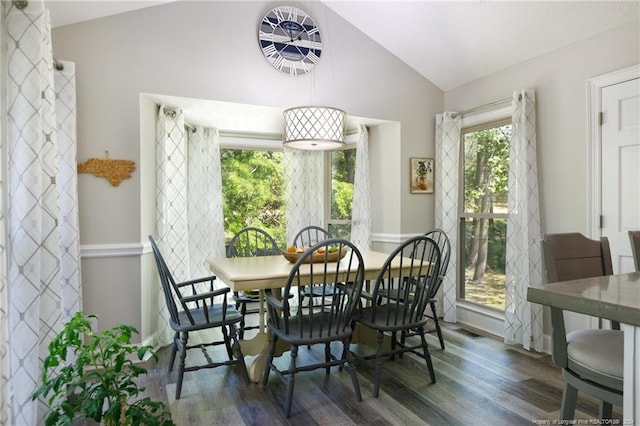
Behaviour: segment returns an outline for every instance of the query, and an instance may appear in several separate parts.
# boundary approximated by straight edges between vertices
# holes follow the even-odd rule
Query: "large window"
[[[509,156],[509,145],[511,134],[510,118],[501,121],[463,129],[461,145],[463,152],[463,181],[464,189],[460,219],[460,233],[462,240],[460,246],[460,265],[463,278],[459,287],[459,297],[464,300],[504,311],[505,303],[505,278],[507,195]]]
[[[330,187],[327,193],[329,199],[325,202],[326,208],[326,221],[330,232],[334,237],[350,239],[355,169],[356,148],[350,148],[328,152],[329,160],[327,163],[327,175]]]
[[[222,182],[224,225],[227,241],[237,232],[247,226],[254,226],[264,229],[271,234],[282,247],[286,247],[286,209],[284,171],[284,153],[279,149],[261,150],[250,147],[221,148]],[[328,229],[334,237],[350,239],[356,152],[355,145],[351,148],[327,152],[325,156],[325,224],[317,224]]]
[[[222,181],[224,225],[227,240],[240,230],[248,226],[255,226],[263,229],[273,236],[281,247],[286,247],[286,204],[284,196],[284,175],[283,152],[275,150],[230,149],[222,148],[221,153]]]

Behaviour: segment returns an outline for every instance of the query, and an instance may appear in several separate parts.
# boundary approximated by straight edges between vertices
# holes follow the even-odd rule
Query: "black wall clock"
[[[259,41],[261,49],[265,57],[276,69],[293,76],[308,73],[319,61],[322,49],[322,43],[319,29],[311,17],[300,9],[289,6],[281,6],[273,9],[266,14],[260,23],[259,32]]]

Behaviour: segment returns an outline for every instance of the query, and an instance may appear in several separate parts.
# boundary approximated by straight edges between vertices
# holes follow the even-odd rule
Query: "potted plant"
[[[428,186],[428,183],[426,178],[428,174],[431,170],[430,164],[428,164],[424,161],[418,161],[418,166],[416,170],[417,177],[416,180],[417,185],[420,190],[427,190]]]
[[[145,388],[138,385],[134,379],[147,373],[146,369],[133,361],[133,353],[141,361],[147,354],[157,360],[157,356],[151,346],[137,347],[131,344],[131,336],[139,331],[130,325],[119,325],[100,333],[93,332],[90,318],[98,318],[94,315],[85,316],[82,312],[77,312],[64,326],[61,332],[49,344],[49,354],[44,360],[41,379],[43,384],[31,396],[32,400],[43,397],[50,409],[45,418],[45,425],[70,425],[74,419],[79,417],[90,418],[107,426],[126,425],[174,425],[162,402],[152,400],[148,397],[136,399]]]

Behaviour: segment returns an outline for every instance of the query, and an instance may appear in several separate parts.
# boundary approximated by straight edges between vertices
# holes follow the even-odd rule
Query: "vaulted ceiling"
[[[449,90],[527,60],[550,52],[632,21],[640,22],[640,2],[634,1],[437,1],[423,0],[401,1],[361,0],[357,1],[337,0],[324,0],[326,5],[444,91]],[[54,27],[156,5],[176,0],[119,1],[74,0],[70,1],[46,0]]]

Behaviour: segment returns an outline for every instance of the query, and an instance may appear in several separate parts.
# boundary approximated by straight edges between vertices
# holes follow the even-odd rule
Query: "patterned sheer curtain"
[[[210,257],[220,257],[225,256],[225,243],[223,213],[222,175],[220,157],[220,141],[218,129],[196,127],[194,131],[188,133],[188,211],[191,272],[194,277],[212,275],[206,264],[206,259]]]
[[[368,142],[368,132],[366,126],[362,125],[359,128],[358,139],[356,149],[356,158],[353,199],[351,234],[351,240],[361,251],[370,250],[371,246],[371,197],[369,167]]]
[[[535,94],[533,90],[514,91],[512,102],[512,135],[510,147],[507,235],[506,270],[505,332],[503,341],[510,344],[522,344],[525,349],[533,348],[537,351],[542,351],[542,306],[526,302],[527,287],[543,282],[540,237],[541,239],[537,171]]]
[[[323,222],[323,151],[307,151],[284,148],[285,193],[287,202],[286,207],[287,217],[286,234],[288,243],[292,242],[297,232],[305,226],[314,225],[321,226]]]
[[[442,310],[445,322],[456,322],[456,297],[457,245],[458,203],[459,184],[458,183],[461,123],[461,116],[451,112],[446,112],[436,116],[435,161],[438,166],[435,169],[435,185],[436,189],[435,208],[435,227],[444,230],[449,237],[451,244],[451,255],[448,271],[442,285]]]
[[[156,209],[157,243],[165,260],[176,280],[188,280],[190,266],[187,209],[187,145],[183,114],[182,110],[174,110],[161,105],[159,109],[156,133],[156,188],[157,192]],[[160,347],[172,343],[173,332],[169,324],[169,315],[161,285],[158,284],[159,299],[158,320],[159,327],[157,337]]]
[[[211,275],[205,264],[207,257],[224,256],[224,231],[222,205],[220,154],[218,132],[213,129],[196,128],[194,132],[187,133],[182,110],[160,106],[156,133],[157,181],[157,243],[176,280],[184,280]],[[169,314],[165,305],[161,287],[158,282],[159,302],[159,317],[158,344],[162,346],[171,343],[173,336],[169,323]]]
[[[0,250],[6,250],[8,262],[5,276],[0,277],[0,314],[2,328],[0,344],[0,369],[2,384],[0,394],[0,424],[40,424],[44,411],[28,397],[38,386],[42,360],[46,356],[48,343],[70,316],[81,308],[81,293],[77,204],[75,75],[73,63],[63,62],[64,71],[54,71],[49,16],[42,1],[31,1],[21,10],[14,3],[3,2],[2,28],[7,50],[2,68],[7,96],[6,141],[1,148],[6,151],[2,166],[6,171],[7,184],[2,186],[8,201],[6,211],[6,240],[0,240]]]

